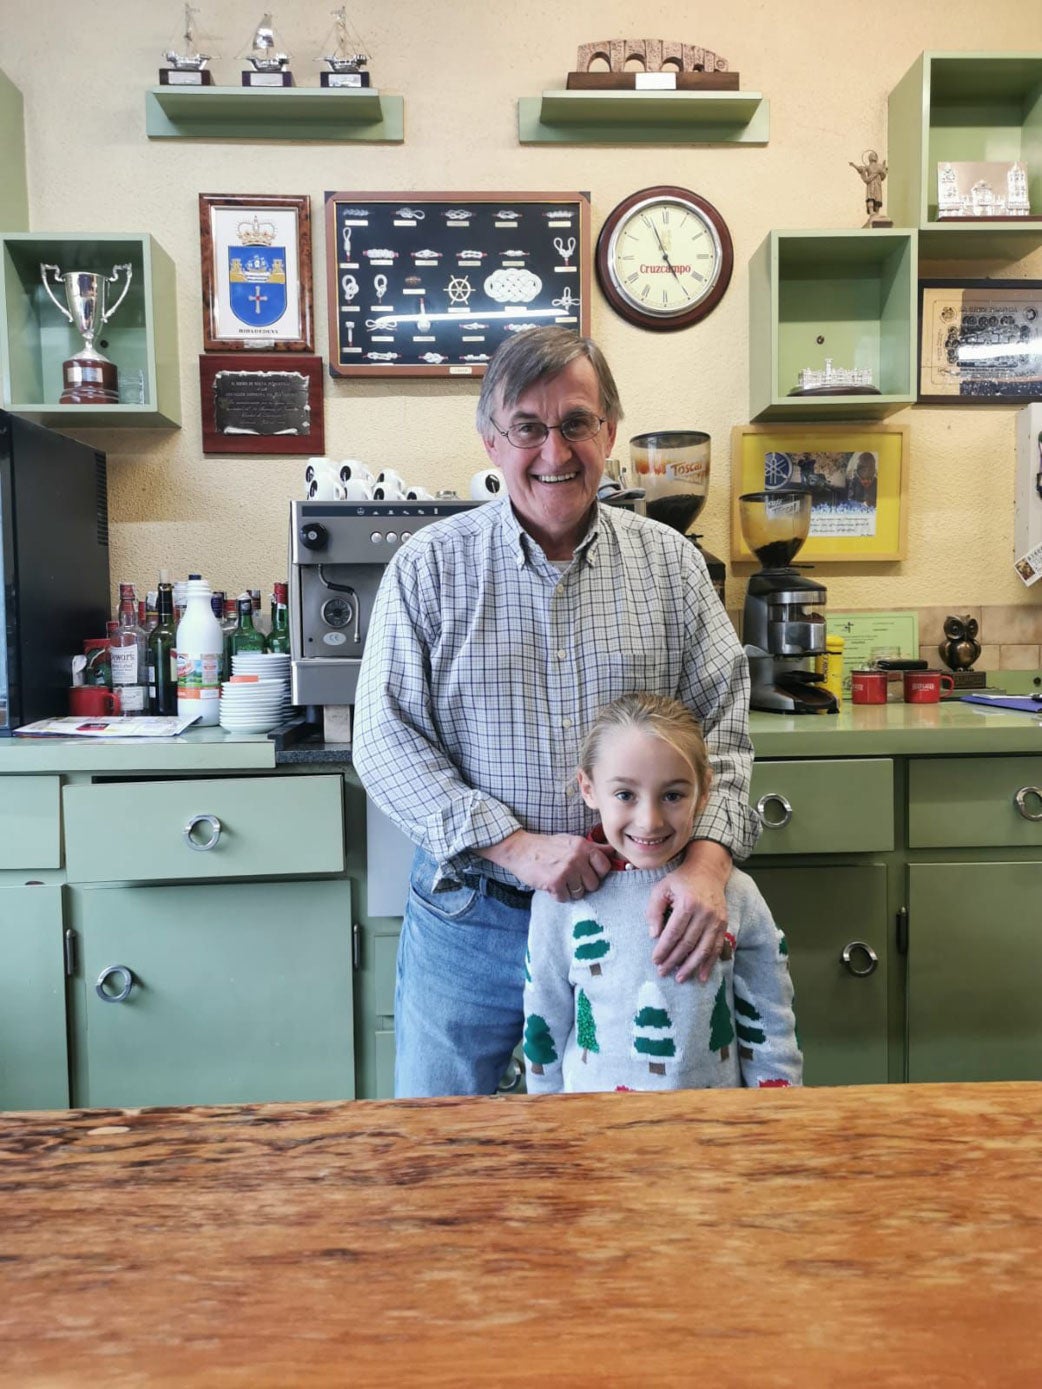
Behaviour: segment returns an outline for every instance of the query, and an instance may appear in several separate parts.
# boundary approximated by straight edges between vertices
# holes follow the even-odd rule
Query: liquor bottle
[[[202,725],[216,725],[219,721],[220,675],[223,635],[210,604],[211,594],[209,584],[198,575],[190,575],[185,587],[186,606],[176,632],[178,713],[181,718],[199,716],[197,722]]]
[[[288,653],[290,649],[290,639],[288,617],[288,584],[284,582],[276,582],[274,586],[272,631],[268,639],[268,651],[274,653]]]
[[[152,713],[162,715],[177,715],[177,677],[176,629],[174,621],[173,587],[163,570],[157,592],[157,624],[147,636],[149,688],[149,706]]]
[[[253,625],[255,630],[261,633],[266,637],[271,631],[271,624],[269,618],[263,613],[261,603],[261,593],[259,589],[253,589],[249,591],[252,600],[253,610]]]
[[[238,607],[236,598],[224,598],[224,613],[221,625],[223,636],[223,680],[229,679],[232,673],[231,662],[231,637],[238,625]]]
[[[120,599],[118,617],[114,632],[110,627],[110,656],[113,690],[120,695],[121,709],[124,714],[142,714],[148,711],[148,689],[147,664],[144,632],[137,622],[137,607],[134,585],[121,582],[119,586]]]
[[[237,599],[238,617],[237,626],[228,639],[228,648],[232,658],[241,652],[252,652],[263,653],[267,648],[265,636],[254,628],[253,615],[254,609],[252,595],[246,591]]]

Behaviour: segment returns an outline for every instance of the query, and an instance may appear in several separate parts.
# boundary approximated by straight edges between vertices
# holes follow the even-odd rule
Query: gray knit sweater
[[[657,870],[612,870],[597,891],[576,904],[560,903],[540,891],[534,895],[526,960],[524,1049],[529,1093],[801,1085],[803,1058],[797,1042],[785,938],[752,879],[735,868],[727,884],[728,933],[722,955],[706,984],[659,976],[650,956],[656,942],[649,937],[645,911],[652,887],[676,865],[676,861]]]

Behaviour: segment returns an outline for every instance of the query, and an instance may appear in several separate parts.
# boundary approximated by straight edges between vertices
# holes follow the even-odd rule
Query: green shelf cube
[[[915,231],[898,229],[771,231],[750,260],[750,418],[755,419],[878,419],[914,403],[917,329],[917,239]],[[838,368],[869,368],[880,395],[861,394],[790,396],[802,368],[822,369],[827,358]]]
[[[968,223],[938,219],[937,164],[944,161],[1023,161],[1028,170],[1028,194],[1035,218],[1042,214],[1042,54],[1023,53],[923,52],[890,94],[888,102],[888,177],[884,189],[888,214],[895,222],[920,229],[920,254],[929,259],[1017,259],[1042,243],[1042,220],[998,219]]]
[[[175,267],[168,253],[148,234],[23,233],[0,234],[0,365],[4,408],[59,428],[74,421],[83,425],[141,427],[180,426],[180,375],[178,366]],[[117,264],[132,265],[131,286],[123,302],[97,335],[96,346],[118,367],[121,392],[130,393],[139,379],[141,400],[107,405],[60,404],[63,387],[62,363],[83,349],[83,339],[50,299],[43,285],[41,263],[57,264],[62,271],[88,270],[110,275]],[[62,303],[62,286],[54,285],[55,294]]]

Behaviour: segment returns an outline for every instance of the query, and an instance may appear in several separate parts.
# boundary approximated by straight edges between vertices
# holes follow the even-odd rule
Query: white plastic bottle
[[[223,631],[212,610],[210,584],[198,575],[190,575],[185,586],[186,608],[176,630],[178,716],[184,718],[200,715],[196,723],[202,725],[215,725],[219,723],[220,674],[223,649]]]

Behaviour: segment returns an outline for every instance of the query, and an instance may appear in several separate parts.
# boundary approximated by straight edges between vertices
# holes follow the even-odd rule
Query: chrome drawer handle
[[[210,814],[200,814],[192,817],[184,828],[183,834],[184,840],[189,848],[198,851],[208,851],[216,847],[220,839],[222,831],[222,824],[217,816]],[[209,826],[210,832],[209,837],[202,839],[195,837],[196,826],[205,825]]]
[[[789,824],[792,819],[793,813],[791,804],[782,793],[766,793],[756,802],[755,809],[764,829],[781,828]],[[767,807],[772,804],[780,807],[782,813],[778,818],[768,819],[766,813]]]
[[[128,967],[121,965],[110,965],[101,971],[97,979],[95,987],[98,997],[103,1001],[109,1003],[122,1003],[129,997],[135,981],[133,973]],[[117,978],[121,980],[121,986],[118,992],[113,993],[108,991],[105,986],[109,980]]]
[[[516,1057],[511,1057],[503,1076],[497,1086],[497,1092],[503,1094],[517,1091],[521,1085],[524,1075],[523,1067]]]
[[[1024,819],[1034,822],[1042,821],[1042,789],[1035,786],[1023,786],[1014,793],[1014,803],[1018,812]],[[1029,809],[1027,804],[1028,798],[1033,796],[1039,803],[1039,808],[1034,812]]]
[[[861,941],[853,941],[844,947],[841,957],[842,963],[851,974],[857,977],[865,977],[872,974],[878,966],[878,957],[870,945]],[[864,967],[856,967],[853,961],[854,952],[863,952],[866,961]]]

